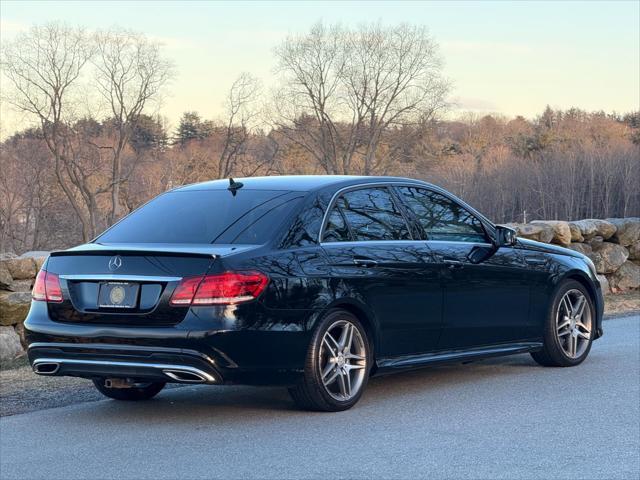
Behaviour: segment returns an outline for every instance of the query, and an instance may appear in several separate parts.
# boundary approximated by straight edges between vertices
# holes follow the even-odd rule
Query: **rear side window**
[[[486,241],[485,231],[479,219],[461,205],[438,193],[426,189],[413,187],[397,187],[403,200],[415,215],[426,235],[427,240],[481,242]]]
[[[234,195],[226,190],[193,190],[169,192],[158,197],[132,213],[95,240],[101,243],[132,243],[237,244],[241,243],[256,244],[266,243],[300,200],[302,196],[284,191],[248,190],[241,189]]]
[[[375,188],[361,189],[344,193],[334,207],[334,211],[330,212],[328,223],[325,232],[324,241],[343,241],[348,229],[351,233],[352,240],[359,241],[392,240],[410,240],[411,236],[406,222],[402,214],[394,202],[390,192],[384,188]],[[346,222],[346,226],[342,227],[339,213]]]

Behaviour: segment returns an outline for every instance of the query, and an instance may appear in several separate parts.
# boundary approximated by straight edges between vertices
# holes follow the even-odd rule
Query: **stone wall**
[[[606,220],[588,219],[571,222],[559,221],[536,221],[526,224],[505,224],[517,231],[519,237],[531,239],[546,243],[551,243],[575,250],[588,256],[594,264],[605,293],[616,293],[640,288],[640,218],[611,218]]]
[[[24,340],[22,323],[28,312],[31,300],[31,291],[37,273],[47,257],[48,252],[28,252],[18,257],[12,254],[0,254],[0,361],[5,361],[24,354]]]
[[[590,257],[594,263],[605,293],[614,293],[640,288],[640,218],[599,220],[589,219],[571,222],[559,221],[535,221],[528,224],[506,224],[518,231],[518,236],[543,242],[557,244],[583,253]],[[0,254],[0,360],[4,361],[24,353],[24,343],[22,323],[28,312],[31,299],[30,293],[36,275],[46,258],[49,252],[28,252],[18,257],[11,254]]]

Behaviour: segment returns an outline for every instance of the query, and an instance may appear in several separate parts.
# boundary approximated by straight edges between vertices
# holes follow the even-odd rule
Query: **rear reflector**
[[[268,277],[260,272],[226,272],[219,274],[185,278],[176,288],[169,303],[174,306],[196,306],[237,304],[255,299],[262,293],[268,282]]]
[[[59,303],[63,301],[62,291],[58,275],[54,274],[43,269],[41,269],[38,274],[32,291],[32,299],[36,301],[44,301],[52,303]]]

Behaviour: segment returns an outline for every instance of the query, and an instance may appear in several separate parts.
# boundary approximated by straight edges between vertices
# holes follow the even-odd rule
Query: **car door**
[[[529,319],[530,290],[527,272],[527,264],[521,253],[513,247],[494,248],[482,221],[465,206],[443,194],[429,189],[415,186],[397,186],[397,192],[422,228],[426,244],[423,253],[428,261],[438,264],[441,274],[441,283],[443,290],[443,330],[438,346],[439,350],[460,349],[502,343],[511,343],[536,337],[536,329]]]
[[[322,239],[322,247],[329,258],[333,288],[340,295],[359,299],[371,309],[379,328],[378,356],[390,357],[427,351],[436,347],[441,330],[442,293],[439,282],[439,271],[426,271],[422,251],[424,242],[414,239],[412,229],[392,192],[384,186],[349,189],[340,194],[330,206]]]

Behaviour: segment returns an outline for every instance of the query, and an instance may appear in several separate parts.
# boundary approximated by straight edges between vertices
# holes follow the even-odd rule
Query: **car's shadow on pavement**
[[[74,415],[81,416],[86,415],[91,422],[134,422],[138,419],[148,422],[167,422],[207,424],[228,424],[232,422],[259,422],[261,418],[270,421],[275,417],[305,419],[312,415],[328,415],[320,412],[307,412],[297,409],[284,387],[214,386],[183,386],[166,389],[151,401],[137,402],[101,401],[76,411]],[[355,408],[339,415],[344,415],[361,410],[375,409],[390,405],[416,405],[420,408],[425,408],[432,402],[437,402],[442,395],[453,390],[473,390],[476,385],[494,381],[497,388],[505,388],[522,375],[532,374],[538,367],[527,354],[512,357],[485,360],[477,363],[436,366],[372,378],[362,399]]]

